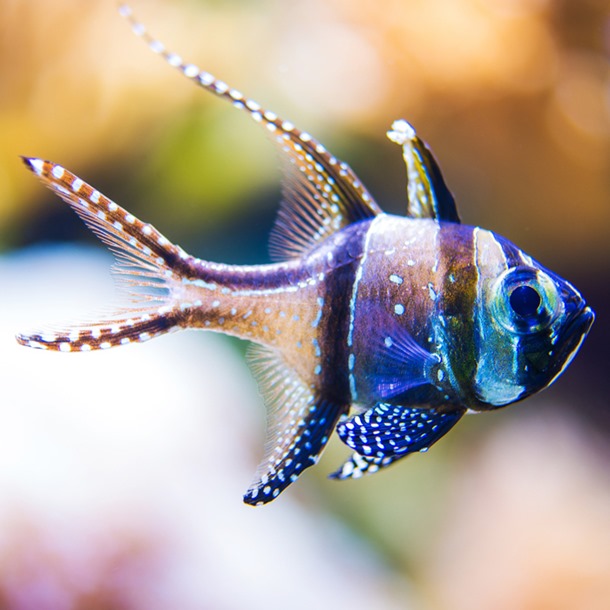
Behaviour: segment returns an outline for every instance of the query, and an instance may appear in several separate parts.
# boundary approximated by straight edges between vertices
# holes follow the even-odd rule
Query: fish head
[[[594,313],[577,290],[570,283],[543,267],[508,241],[486,231],[482,241],[493,239],[493,246],[479,250],[478,259],[479,282],[477,298],[478,306],[476,331],[477,361],[474,391],[483,408],[500,407],[525,398],[549,386],[563,373],[578,351],[594,320]]]

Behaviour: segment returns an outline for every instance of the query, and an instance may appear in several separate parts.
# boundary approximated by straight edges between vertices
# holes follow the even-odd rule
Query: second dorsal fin
[[[299,257],[329,235],[354,222],[373,217],[381,212],[380,208],[349,166],[332,155],[313,137],[241,93],[210,73],[182,60],[180,56],[167,50],[163,43],[151,36],[144,25],[136,20],[129,5],[121,3],[118,11],[128,20],[134,33],[143,39],[151,50],[160,55],[173,67],[200,87],[229,102],[245,112],[265,129],[279,149],[285,175],[283,186],[284,198],[270,241],[270,252],[275,261]]]
[[[275,261],[299,257],[325,238],[350,224],[373,217],[382,212],[346,164],[327,154],[319,143],[315,148],[304,147],[299,140],[283,135],[276,138],[279,145],[284,174],[283,191],[284,196],[269,243],[270,254]]]

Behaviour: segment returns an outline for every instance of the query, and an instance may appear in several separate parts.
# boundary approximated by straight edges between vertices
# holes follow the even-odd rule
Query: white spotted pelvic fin
[[[181,266],[188,267],[189,256],[179,247],[172,244],[152,226],[141,221],[63,167],[42,159],[22,157],[26,166],[75,210],[88,226],[115,253],[118,263],[113,269],[119,277],[119,286],[127,290],[133,305],[120,310],[113,315],[91,323],[18,335],[17,341],[24,346],[57,351],[87,351],[144,341],[179,328],[180,309],[173,307],[172,290],[178,287]]]
[[[131,8],[126,4],[120,4],[119,13],[128,20],[134,33],[145,41],[150,49],[161,56],[175,69],[204,89],[242,109],[255,121],[265,127],[272,139],[279,148],[285,174],[283,185],[284,197],[269,244],[271,256],[276,260],[298,258],[327,236],[356,221],[372,217],[383,212],[350,167],[330,154],[323,145],[307,133],[296,128],[291,122],[284,120],[209,73],[190,63],[185,63],[179,55],[166,50],[165,45],[150,35],[145,26],[134,18]]]
[[[359,478],[366,474],[371,474],[415,452],[424,452],[451,429],[464,414],[464,409],[460,408],[444,411],[428,407],[420,408],[379,403],[365,411],[339,424],[337,431],[342,441],[355,451],[340,469],[330,475],[330,478],[339,479]]]

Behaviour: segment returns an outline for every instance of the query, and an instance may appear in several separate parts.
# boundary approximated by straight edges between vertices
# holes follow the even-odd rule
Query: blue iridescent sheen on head
[[[482,403],[487,403],[491,406],[502,406],[529,396],[552,383],[569,363],[592,324],[594,316],[578,292],[571,284],[545,268],[504,238],[494,235],[498,258],[501,262],[495,269],[499,272],[495,280],[491,281],[483,292],[486,296],[479,302],[479,339],[478,346],[481,364],[478,371],[477,394]]]

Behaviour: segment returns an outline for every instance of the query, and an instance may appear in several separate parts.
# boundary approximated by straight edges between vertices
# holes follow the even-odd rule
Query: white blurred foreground
[[[307,477],[271,506],[257,510],[242,504],[241,497],[249,484],[262,451],[264,416],[259,398],[241,357],[224,341],[210,334],[180,333],[140,345],[87,354],[58,354],[26,349],[15,344],[13,333],[48,321],[77,320],[112,302],[108,257],[73,249],[41,250],[0,262],[2,309],[0,333],[1,382],[0,477],[0,607],[23,610],[59,610],[75,608],[191,609],[294,608],[334,607],[399,609],[405,607],[404,587],[395,587],[370,554],[356,543],[341,526],[315,507],[301,505],[307,494]]]

